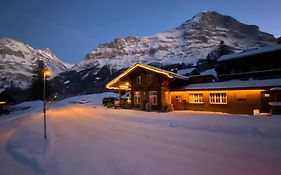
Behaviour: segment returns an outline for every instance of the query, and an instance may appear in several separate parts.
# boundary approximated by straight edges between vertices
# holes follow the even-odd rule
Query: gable
[[[125,87],[128,86],[128,82],[126,81],[127,77],[131,76],[135,76],[138,74],[135,74],[136,72],[145,71],[147,75],[148,74],[157,74],[169,79],[180,79],[187,80],[187,77],[181,76],[169,71],[164,70],[150,66],[138,63],[128,69],[112,80],[108,83],[106,84],[106,88],[111,89],[122,89],[123,86],[125,90],[126,89],[129,89]]]

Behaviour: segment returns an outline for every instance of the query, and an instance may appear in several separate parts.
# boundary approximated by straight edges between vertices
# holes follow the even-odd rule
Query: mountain
[[[22,42],[13,39],[5,38],[0,40],[0,86],[8,87],[15,86],[13,87],[27,88],[31,84],[33,73],[32,73],[34,65],[37,59],[41,59],[47,65],[48,69],[52,71],[54,77],[61,72],[68,70],[67,65],[60,60],[48,49],[43,50],[35,49],[28,45]]]
[[[106,65],[113,69],[119,69],[128,67],[137,62],[148,64],[160,63],[162,65],[166,65],[180,63],[191,64],[195,65],[198,60],[206,58],[209,52],[217,47],[221,40],[235,52],[243,51],[249,48],[256,48],[274,44],[278,41],[273,35],[260,31],[258,26],[244,24],[229,16],[225,16],[215,12],[201,12],[178,27],[168,31],[159,33],[151,36],[138,37],[134,36],[129,36],[125,38],[117,38],[113,41],[111,43],[101,44],[91,52],[87,54],[84,60],[74,68],[77,70],[85,69],[94,65],[101,68]]]
[[[155,65],[162,68],[171,68],[171,65],[176,66],[201,64],[203,60],[217,54],[221,43],[226,44],[225,48],[233,52],[237,52],[252,48],[257,48],[278,43],[277,39],[271,34],[260,31],[258,26],[244,24],[229,16],[225,16],[215,12],[201,12],[178,27],[168,31],[149,36],[140,37],[134,36],[129,36],[125,38],[117,38],[110,43],[101,44],[91,52],[86,55],[84,60],[79,64],[75,65],[71,70],[63,73],[53,79],[54,91],[57,94],[81,94],[104,91],[104,84],[126,68],[138,62]]]

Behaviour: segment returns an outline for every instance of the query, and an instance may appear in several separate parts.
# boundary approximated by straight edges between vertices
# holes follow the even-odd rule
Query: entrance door
[[[153,106],[157,106],[158,99],[157,96],[157,91],[149,91],[149,103]]]
[[[261,93],[261,111],[259,112],[264,113],[270,113],[270,109],[269,102],[271,101],[271,97],[272,98],[270,93],[266,91],[262,92]]]

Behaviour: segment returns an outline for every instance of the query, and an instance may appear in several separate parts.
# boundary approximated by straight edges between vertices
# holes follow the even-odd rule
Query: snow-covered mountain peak
[[[35,49],[28,45],[22,42],[13,39],[7,38],[3,38],[5,39],[0,39],[0,66],[1,70],[0,75],[0,86],[8,87],[13,86],[26,88],[30,85],[33,73],[32,72],[37,60],[39,59],[43,61],[46,65],[48,69],[52,71],[54,76],[62,72],[67,70],[67,68],[62,61],[53,54],[50,49],[41,50],[39,49]]]
[[[131,36],[124,38],[117,38],[109,43],[101,44],[91,52],[87,54],[84,60],[80,64],[75,66],[75,69],[83,69],[94,65],[101,68],[106,65],[111,68],[117,70],[128,67],[138,62],[149,64],[153,64],[155,63],[164,65],[181,63],[188,64],[195,64],[200,59],[205,59],[210,52],[212,50],[218,46],[221,41],[222,41],[235,51],[240,51],[254,47],[263,47],[263,46],[275,44],[277,41],[273,35],[260,31],[258,27],[254,25],[249,25],[241,23],[232,17],[223,15],[213,11],[207,11],[198,14],[178,27],[168,31],[155,34],[151,36],[147,36],[141,37]]]
[[[0,54],[14,54],[16,56],[20,56],[25,57],[29,55],[33,55],[31,54],[34,53],[34,49],[28,45],[27,45],[22,42],[18,41],[14,39],[6,38],[2,38],[4,39],[0,39]]]

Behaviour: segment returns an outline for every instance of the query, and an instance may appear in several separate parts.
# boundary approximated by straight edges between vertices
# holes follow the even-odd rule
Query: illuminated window
[[[141,102],[141,96],[140,91],[135,91],[134,94],[134,104],[140,104]]]
[[[227,97],[226,93],[210,93],[210,95],[209,100],[210,104],[227,104]]]
[[[149,102],[153,105],[157,105],[157,91],[149,91]]]
[[[201,103],[202,105],[203,101],[203,94],[201,93],[195,93],[193,94],[189,94],[189,103]]]
[[[141,78],[141,76],[138,76],[137,79],[137,84],[141,84],[142,83]]]
[[[181,97],[180,96],[176,96],[175,98],[176,102],[181,102]]]

